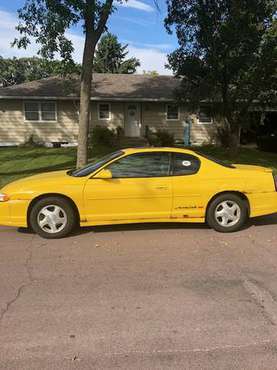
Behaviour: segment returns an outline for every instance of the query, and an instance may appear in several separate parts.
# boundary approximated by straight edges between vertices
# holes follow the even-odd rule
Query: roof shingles
[[[180,85],[180,80],[172,76],[163,76],[116,74],[94,74],[91,97],[92,100],[132,100],[167,101],[174,100],[174,95],[175,91]],[[14,98],[18,97],[25,98],[53,98],[70,99],[79,98],[80,84],[80,79],[76,77],[68,78],[64,78],[55,76],[44,79],[4,88],[0,88],[0,98]]]

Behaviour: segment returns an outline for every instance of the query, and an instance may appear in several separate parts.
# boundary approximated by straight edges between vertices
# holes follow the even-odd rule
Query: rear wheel
[[[220,232],[232,232],[240,230],[247,221],[248,219],[248,206],[246,201],[239,196],[235,194],[231,193],[227,193],[220,195],[213,200],[209,206],[206,219],[210,227]]]
[[[76,216],[73,208],[69,202],[65,199],[57,197],[49,197],[38,200],[32,208],[30,214],[30,225],[35,232],[44,238],[51,239],[61,238],[66,236],[71,233],[76,225]]]

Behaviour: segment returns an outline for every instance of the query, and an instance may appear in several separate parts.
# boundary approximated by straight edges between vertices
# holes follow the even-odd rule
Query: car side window
[[[174,153],[173,155],[172,166],[172,170],[171,172],[173,176],[187,175],[191,175],[197,173],[200,167],[200,160],[196,157],[190,154]]]
[[[107,166],[106,169],[110,170],[113,178],[139,178],[156,177],[160,177],[169,176],[170,168],[170,157],[169,153],[165,152],[153,152],[149,153],[139,153],[130,155],[120,159]]]

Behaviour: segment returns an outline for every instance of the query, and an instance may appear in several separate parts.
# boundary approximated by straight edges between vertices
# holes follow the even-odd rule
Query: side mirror
[[[102,180],[112,179],[112,174],[110,170],[104,169],[103,169],[94,176],[92,177],[95,179],[104,179]]]

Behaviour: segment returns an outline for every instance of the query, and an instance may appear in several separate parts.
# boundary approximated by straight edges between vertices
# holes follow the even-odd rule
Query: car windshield
[[[229,164],[223,161],[213,157],[214,156],[207,155],[200,152],[195,151],[195,153],[196,153],[201,156],[211,161],[224,167],[230,168],[234,168],[236,167],[232,164]]]
[[[124,154],[124,152],[122,151],[117,151],[112,153],[111,153],[96,161],[91,163],[84,167],[80,169],[71,170],[66,173],[69,175],[75,177],[84,177],[94,172],[101,167],[110,161]]]

